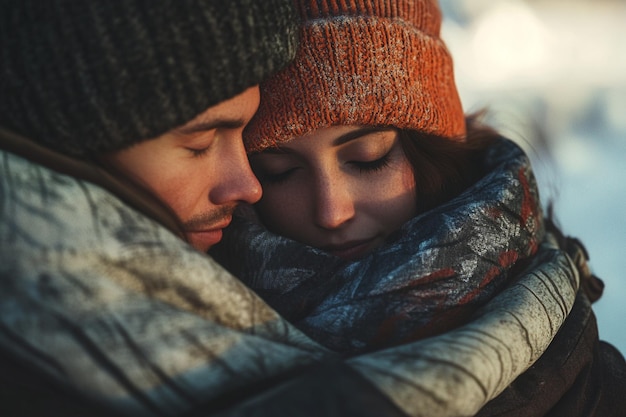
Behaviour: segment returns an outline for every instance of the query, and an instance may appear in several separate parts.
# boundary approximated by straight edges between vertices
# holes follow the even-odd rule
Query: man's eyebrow
[[[212,119],[214,120],[203,121],[199,121],[195,123],[192,122],[179,128],[178,131],[184,134],[191,134],[204,131],[208,131],[213,130],[218,128],[231,129],[236,129],[244,127],[247,121],[243,119]]]

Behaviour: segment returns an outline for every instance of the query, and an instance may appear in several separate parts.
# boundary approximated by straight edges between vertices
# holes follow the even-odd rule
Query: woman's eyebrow
[[[366,126],[346,133],[336,138],[332,143],[333,146],[338,146],[366,135],[376,132],[380,132],[392,130],[392,129],[388,127],[374,126]]]
[[[388,131],[393,129],[389,127],[377,126],[364,126],[364,127],[353,130],[342,135],[333,140],[332,146],[338,146],[371,133]],[[252,156],[266,154],[289,154],[294,152],[288,146],[276,146],[267,148],[261,151],[250,154]]]
[[[248,155],[251,157],[267,154],[278,154],[278,155],[294,153],[288,148],[277,146],[273,146],[264,149],[261,151],[255,152]]]

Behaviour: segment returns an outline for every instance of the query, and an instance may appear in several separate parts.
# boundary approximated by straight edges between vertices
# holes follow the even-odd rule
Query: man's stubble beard
[[[193,231],[213,229],[215,225],[221,225],[226,219],[231,220],[233,213],[237,206],[237,204],[229,204],[227,205],[221,206],[212,211],[193,216],[189,219],[184,221],[183,224],[184,230],[188,232]]]

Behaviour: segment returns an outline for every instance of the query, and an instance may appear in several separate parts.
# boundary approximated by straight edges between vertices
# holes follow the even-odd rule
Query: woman
[[[472,358],[493,356],[497,362],[544,333],[537,328],[529,300],[517,306],[528,313],[527,320],[511,310],[516,298],[503,297],[517,285],[528,288],[525,280],[532,276],[547,279],[538,285],[560,294],[569,284],[551,279],[568,274],[575,258],[582,288],[573,304],[548,314],[548,321],[564,314],[563,328],[519,372],[534,364],[524,375],[494,373],[506,391],[482,408],[481,415],[605,415],[611,397],[623,402],[624,372],[608,368],[625,369],[623,358],[608,345],[599,344],[588,299],[596,300],[598,280],[589,273],[580,246],[565,238],[543,217],[538,192],[528,158],[517,146],[464,115],[454,82],[451,57],[439,36],[441,14],[435,1],[360,1],[346,2],[297,0],[303,21],[300,32],[301,43],[295,62],[263,84],[260,109],[244,134],[251,161],[265,192],[254,213],[242,213],[212,254],[279,312],[316,341],[362,364],[388,354],[391,358],[373,379],[406,413],[420,415],[410,389],[404,392],[399,379],[419,387],[422,371],[436,368],[439,363],[464,357],[466,347]],[[494,323],[508,323],[513,315],[525,334],[525,339],[496,336],[495,325],[482,325],[471,335],[482,347],[476,348],[459,335],[504,299],[505,311]],[[469,371],[485,392],[497,394],[483,378]],[[427,350],[424,343],[447,337],[436,349]],[[595,362],[595,370],[587,375],[583,364]],[[459,387],[435,391],[442,398]],[[440,358],[425,364],[420,361],[424,355]],[[547,391],[537,391],[538,381],[549,384]],[[385,375],[394,375],[394,383],[385,385]],[[504,351],[493,348],[495,338]],[[454,365],[465,370],[463,360]],[[529,292],[539,295],[539,287]]]
[[[297,2],[305,21],[300,32],[301,44],[293,63],[263,84],[260,108],[244,134],[252,166],[263,185],[264,196],[255,208],[265,229],[249,224],[225,236],[225,245],[213,253],[281,313],[329,348],[346,353],[356,353],[438,334],[461,324],[470,313],[506,285],[513,269],[523,269],[544,237],[538,194],[527,158],[517,147],[469,117],[467,124],[454,82],[452,60],[439,36],[440,14],[436,2],[397,2],[393,8],[385,2],[351,3],[341,9],[335,2]],[[242,248],[252,243],[252,252],[246,250],[246,262],[242,262]],[[276,281],[276,270],[290,279]],[[233,256],[220,253],[230,246]],[[404,294],[401,301],[395,301],[397,294]],[[481,176],[485,179],[469,189]],[[395,276],[388,283],[381,278]]]

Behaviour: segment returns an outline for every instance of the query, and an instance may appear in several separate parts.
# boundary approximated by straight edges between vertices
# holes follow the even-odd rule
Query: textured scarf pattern
[[[332,349],[344,353],[355,353],[423,338],[444,332],[463,323],[473,311],[495,295],[519,272],[528,258],[536,252],[544,233],[537,188],[528,159],[521,149],[510,141],[500,140],[486,154],[484,164],[486,175],[462,194],[446,204],[412,219],[385,245],[362,259],[348,263],[323,252],[273,234],[254,222],[241,217],[236,220],[213,255],[285,317],[312,338]]]

